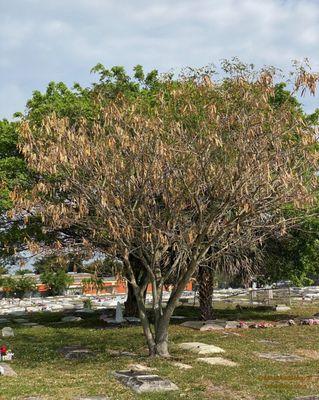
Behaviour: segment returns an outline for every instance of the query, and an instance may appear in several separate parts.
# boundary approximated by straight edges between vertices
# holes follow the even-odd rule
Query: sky
[[[95,80],[89,70],[100,61],[106,66],[123,65],[130,71],[134,65],[141,64],[148,70],[155,68],[163,72],[189,66],[202,66],[236,56],[242,60],[259,66],[272,65],[288,70],[292,60],[301,60],[308,56],[314,70],[319,70],[319,0],[0,0],[0,118],[11,118],[14,112],[23,110],[26,102],[34,90],[44,90],[49,81],[62,81],[70,85],[77,82],[85,86]],[[319,106],[319,98],[302,99],[306,111],[310,112]]]

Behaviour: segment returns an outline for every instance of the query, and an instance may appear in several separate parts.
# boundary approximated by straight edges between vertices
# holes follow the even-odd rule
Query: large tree
[[[297,207],[311,202],[316,180],[316,153],[314,149],[315,137],[313,129],[295,114],[285,104],[280,108],[271,106],[269,99],[274,93],[274,70],[253,71],[242,64],[224,62],[223,67],[228,77],[214,82],[209,69],[183,74],[179,79],[163,78],[160,87],[151,95],[142,91],[136,97],[119,95],[105,105],[99,120],[92,124],[83,119],[76,128],[67,119],[52,115],[44,121],[41,129],[34,129],[31,121],[26,120],[22,125],[23,151],[30,165],[43,178],[21,202],[22,207],[37,207],[45,222],[59,228],[76,225],[85,232],[85,242],[106,249],[123,259],[124,273],[134,289],[144,333],[151,355],[168,356],[168,329],[170,318],[185,286],[200,264],[213,262],[230,249],[261,241],[274,231],[283,233],[291,221],[285,218],[284,206],[294,203]],[[144,293],[149,282],[152,286],[154,323],[152,328],[146,308]],[[298,75],[297,86],[314,88],[317,77],[303,70]],[[164,285],[169,281],[174,284],[165,308],[162,297]],[[143,279],[137,281],[135,271],[137,258]]]

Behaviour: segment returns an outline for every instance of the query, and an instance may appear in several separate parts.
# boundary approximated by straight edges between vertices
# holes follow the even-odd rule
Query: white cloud
[[[291,60],[308,57],[318,69],[319,44],[319,0],[135,0],[23,0],[0,0],[0,49],[1,53],[0,70],[0,99],[5,97],[9,87],[14,87],[20,93],[8,102],[0,101],[0,116],[10,117],[12,112],[23,107],[33,89],[43,89],[49,80],[62,80],[68,83],[76,81],[87,83],[92,79],[88,70],[99,61],[107,65],[125,65],[128,69],[139,62],[148,68],[156,67],[163,71],[190,65],[200,66],[234,56],[259,65],[270,64],[282,67],[289,66]],[[306,102],[309,109],[317,106],[316,100]]]

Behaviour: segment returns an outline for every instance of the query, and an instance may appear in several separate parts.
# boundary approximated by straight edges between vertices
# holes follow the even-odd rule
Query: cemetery
[[[167,359],[149,357],[141,333],[141,326],[136,318],[133,323],[123,317],[119,302],[117,307],[98,307],[88,313],[85,308],[79,308],[79,298],[77,307],[42,311],[36,309],[8,312],[0,318],[1,333],[0,337],[1,351],[0,371],[1,399],[124,399],[216,399],[257,399],[261,398],[300,399],[319,392],[317,369],[319,358],[318,336],[319,332],[318,318],[319,304],[315,300],[304,305],[294,304],[289,310],[277,311],[270,307],[261,306],[237,307],[233,304],[216,301],[216,320],[204,322],[199,320],[198,308],[188,303],[178,307],[170,326],[170,337],[171,357]],[[211,329],[202,329],[204,325]]]
[[[318,98],[319,78],[318,49],[319,27],[319,0],[121,0],[0,0],[0,400],[319,400],[319,107]]]

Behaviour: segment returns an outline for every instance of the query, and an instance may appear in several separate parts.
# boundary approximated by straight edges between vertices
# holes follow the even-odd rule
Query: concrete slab
[[[187,342],[179,345],[180,349],[188,350],[201,355],[202,354],[208,354],[223,353],[226,351],[221,348],[216,346],[198,342]]]
[[[151,374],[146,372],[134,371],[115,371],[115,377],[123,384],[131,389],[137,393],[160,392],[165,392],[178,390],[178,387],[174,383],[167,379],[164,379],[156,375]]]
[[[223,366],[227,366],[234,367],[239,365],[237,363],[230,360],[225,359],[221,357],[209,357],[205,358],[197,358],[197,361],[206,363],[212,365]]]

